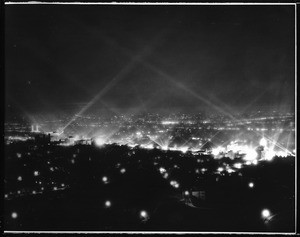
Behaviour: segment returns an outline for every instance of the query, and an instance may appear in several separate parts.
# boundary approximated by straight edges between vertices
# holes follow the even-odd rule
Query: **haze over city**
[[[297,156],[295,108],[295,5],[244,5],[102,4],[89,5],[81,4],[5,4],[5,11],[5,176],[5,205],[4,226],[6,231],[131,231],[258,232],[272,232],[291,233],[295,232],[295,160]]]

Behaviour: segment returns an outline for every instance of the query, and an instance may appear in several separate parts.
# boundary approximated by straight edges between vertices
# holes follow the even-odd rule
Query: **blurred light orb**
[[[187,197],[189,195],[189,191],[185,191],[184,193]]]
[[[263,218],[267,218],[270,217],[271,214],[269,210],[268,209],[264,209],[262,212],[262,216]]]
[[[11,215],[12,218],[15,219],[19,216],[18,215],[16,212],[13,212]]]
[[[251,188],[255,187],[254,186],[254,183],[252,182],[251,182],[247,185]]]
[[[147,212],[144,210],[143,209],[140,213],[140,217],[145,218],[149,217],[148,216]]]
[[[34,171],[34,176],[38,176],[39,175],[39,171]]]
[[[120,171],[122,174],[126,172],[126,169],[124,168],[123,167]]]
[[[102,179],[102,181],[106,183],[108,180],[109,179],[105,176],[103,176]]]
[[[18,176],[17,180],[20,181],[22,181],[22,176]]]
[[[105,203],[105,207],[108,207],[106,208],[111,207],[111,203],[108,199]]]

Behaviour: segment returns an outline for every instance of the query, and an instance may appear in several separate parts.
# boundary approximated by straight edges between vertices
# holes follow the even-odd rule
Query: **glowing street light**
[[[19,216],[18,215],[16,212],[13,212],[11,215],[12,218],[15,219]]]
[[[267,209],[262,210],[262,214],[261,212],[262,217],[266,219],[266,218],[270,217],[271,214],[269,210]]]
[[[105,203],[105,207],[107,208],[111,207],[111,203],[108,199]]]
[[[107,176],[103,176],[102,179],[102,180],[105,184],[108,183],[108,179]]]
[[[150,218],[149,217],[148,213],[144,210],[143,209],[140,213],[140,218],[143,220],[141,221],[146,221]]]
[[[39,171],[34,171],[34,176],[38,176],[39,175]]]

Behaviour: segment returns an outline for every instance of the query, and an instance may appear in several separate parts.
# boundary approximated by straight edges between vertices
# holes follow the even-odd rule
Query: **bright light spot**
[[[105,207],[111,207],[111,203],[108,199],[105,203]]]
[[[55,190],[56,192],[57,188],[56,186],[52,188],[54,189],[52,190]]]
[[[161,149],[164,150],[168,150],[168,146],[166,144],[165,146],[161,146]]]
[[[32,194],[36,194],[36,191],[34,190],[33,189]]]
[[[167,179],[169,175],[168,173],[164,173],[163,178]]]
[[[275,152],[272,150],[267,150],[265,154],[264,159],[270,161],[275,157]]]
[[[260,143],[260,146],[266,147],[267,145],[267,140],[264,138],[261,139],[259,145]]]
[[[11,215],[12,218],[15,219],[19,216],[18,215],[16,212],[13,212]]]
[[[171,180],[173,181],[170,181],[171,186],[176,187],[174,188],[179,188],[179,183],[177,181]]]
[[[251,182],[247,185],[251,188],[255,187],[254,186],[254,183],[252,182]]]
[[[105,140],[103,138],[99,137],[95,139],[95,143],[97,146],[101,146],[105,144]]]
[[[162,174],[166,172],[165,168],[161,167],[160,166],[159,170],[161,174]]]
[[[143,218],[147,218],[148,216],[148,215],[146,211],[142,210],[140,213],[140,216]]]
[[[16,179],[19,181],[22,181],[22,176],[20,176]]]
[[[242,164],[240,163],[235,163],[233,166],[238,169],[241,169],[242,168]]]
[[[103,182],[106,183],[108,182],[108,178],[105,176],[103,176],[102,179]]]
[[[188,149],[188,147],[182,147],[178,149],[180,150],[180,151],[184,153],[186,153]]]
[[[34,176],[38,176],[39,175],[39,171],[34,171]]]
[[[264,209],[262,212],[262,217],[267,218],[271,215],[270,211],[268,209]]]
[[[252,163],[253,165],[257,165],[258,163],[258,161],[257,160],[253,160]]]
[[[216,156],[225,151],[226,150],[222,147],[216,147],[218,148],[214,148],[212,149],[212,153],[215,157]]]
[[[257,153],[254,149],[250,149],[250,147],[246,152],[246,154],[244,158],[246,160],[251,161],[256,159],[257,157]]]
[[[250,161],[246,161],[245,164],[247,165],[251,165],[251,162]]]
[[[186,191],[183,193],[187,196],[190,194],[188,193],[190,192]]]
[[[222,172],[224,169],[225,168],[219,167],[217,170],[220,172]]]
[[[21,153],[17,153],[17,157],[20,158],[22,157],[22,154]]]
[[[232,173],[235,172],[233,169],[229,168],[227,170],[228,173]]]
[[[124,168],[123,167],[120,171],[122,174],[126,172],[126,169]]]
[[[162,121],[161,124],[164,125],[172,125],[177,124],[180,122],[174,121]]]
[[[72,158],[71,163],[74,164],[75,162],[74,158],[73,160]]]

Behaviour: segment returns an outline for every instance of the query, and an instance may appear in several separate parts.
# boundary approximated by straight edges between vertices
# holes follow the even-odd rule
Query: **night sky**
[[[172,111],[194,112],[204,108],[215,110],[221,109],[228,112],[252,109],[258,106],[274,106],[280,108],[293,107],[295,90],[294,63],[295,54],[294,41],[294,6],[154,6],[54,5],[5,5],[5,80],[6,106],[29,112],[55,112],[70,107],[84,105],[94,98],[94,102],[90,109],[108,108],[119,111],[127,111],[134,108],[143,111]]]

